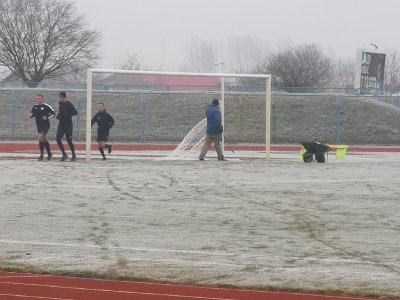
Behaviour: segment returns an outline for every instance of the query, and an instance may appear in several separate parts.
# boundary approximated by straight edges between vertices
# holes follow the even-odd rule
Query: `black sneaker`
[[[60,160],[61,162],[66,160],[68,157],[67,155],[63,155]]]
[[[51,160],[53,155],[51,154],[53,153],[49,153],[47,157],[48,162],[50,160]]]
[[[38,161],[43,161],[44,157],[43,156],[39,156]]]
[[[107,145],[108,150],[108,154],[110,154],[112,151],[112,145],[110,144]]]
[[[102,160],[105,161],[106,159],[106,157],[103,157]]]
[[[218,161],[226,161],[226,160],[223,155],[220,157],[218,157]]]
[[[71,160],[69,160],[73,162],[77,160],[76,156],[72,156]]]
[[[200,161],[204,161],[206,159],[202,158],[199,158]]]

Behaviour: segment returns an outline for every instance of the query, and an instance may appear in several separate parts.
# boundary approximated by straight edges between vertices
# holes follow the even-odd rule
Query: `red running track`
[[[8,272],[0,272],[0,300],[32,300],[36,299],[59,300],[176,300],[226,300],[230,299],[245,300],[260,300],[262,299],[285,300],[364,300],[368,298],[364,298],[296,293],[270,291],[262,291],[220,288],[202,287],[142,282],[89,279],[68,277]]]

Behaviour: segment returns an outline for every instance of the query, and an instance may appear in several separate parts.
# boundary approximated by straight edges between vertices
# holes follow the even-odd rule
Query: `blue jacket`
[[[212,135],[214,135],[219,134],[223,132],[222,122],[222,118],[221,113],[217,105],[210,105],[206,110],[205,115],[206,113],[207,121],[207,134]]]

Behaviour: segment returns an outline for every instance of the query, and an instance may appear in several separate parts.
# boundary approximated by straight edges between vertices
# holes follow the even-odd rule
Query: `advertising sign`
[[[354,87],[360,91],[360,94],[371,94],[378,95],[383,93],[384,81],[384,74],[386,54],[381,52],[374,51],[369,49],[357,49],[357,56],[355,74],[355,82]]]

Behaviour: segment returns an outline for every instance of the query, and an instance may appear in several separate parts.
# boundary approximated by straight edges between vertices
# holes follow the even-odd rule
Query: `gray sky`
[[[374,42],[382,49],[400,51],[400,40],[399,35],[400,25],[399,0],[250,0],[117,0],[109,1],[87,0],[74,0],[79,14],[85,14],[89,25],[101,31],[103,36],[101,50],[102,60],[99,67],[111,68],[115,59],[122,58],[128,54],[139,54],[144,68],[161,68],[165,71],[176,71],[183,62],[191,39],[196,38],[206,41],[223,41],[231,38],[250,37],[260,39],[268,44],[271,49],[307,42],[318,43],[324,52],[332,57],[355,57],[356,48],[362,47],[369,42]],[[222,56],[219,61],[225,61]]]

